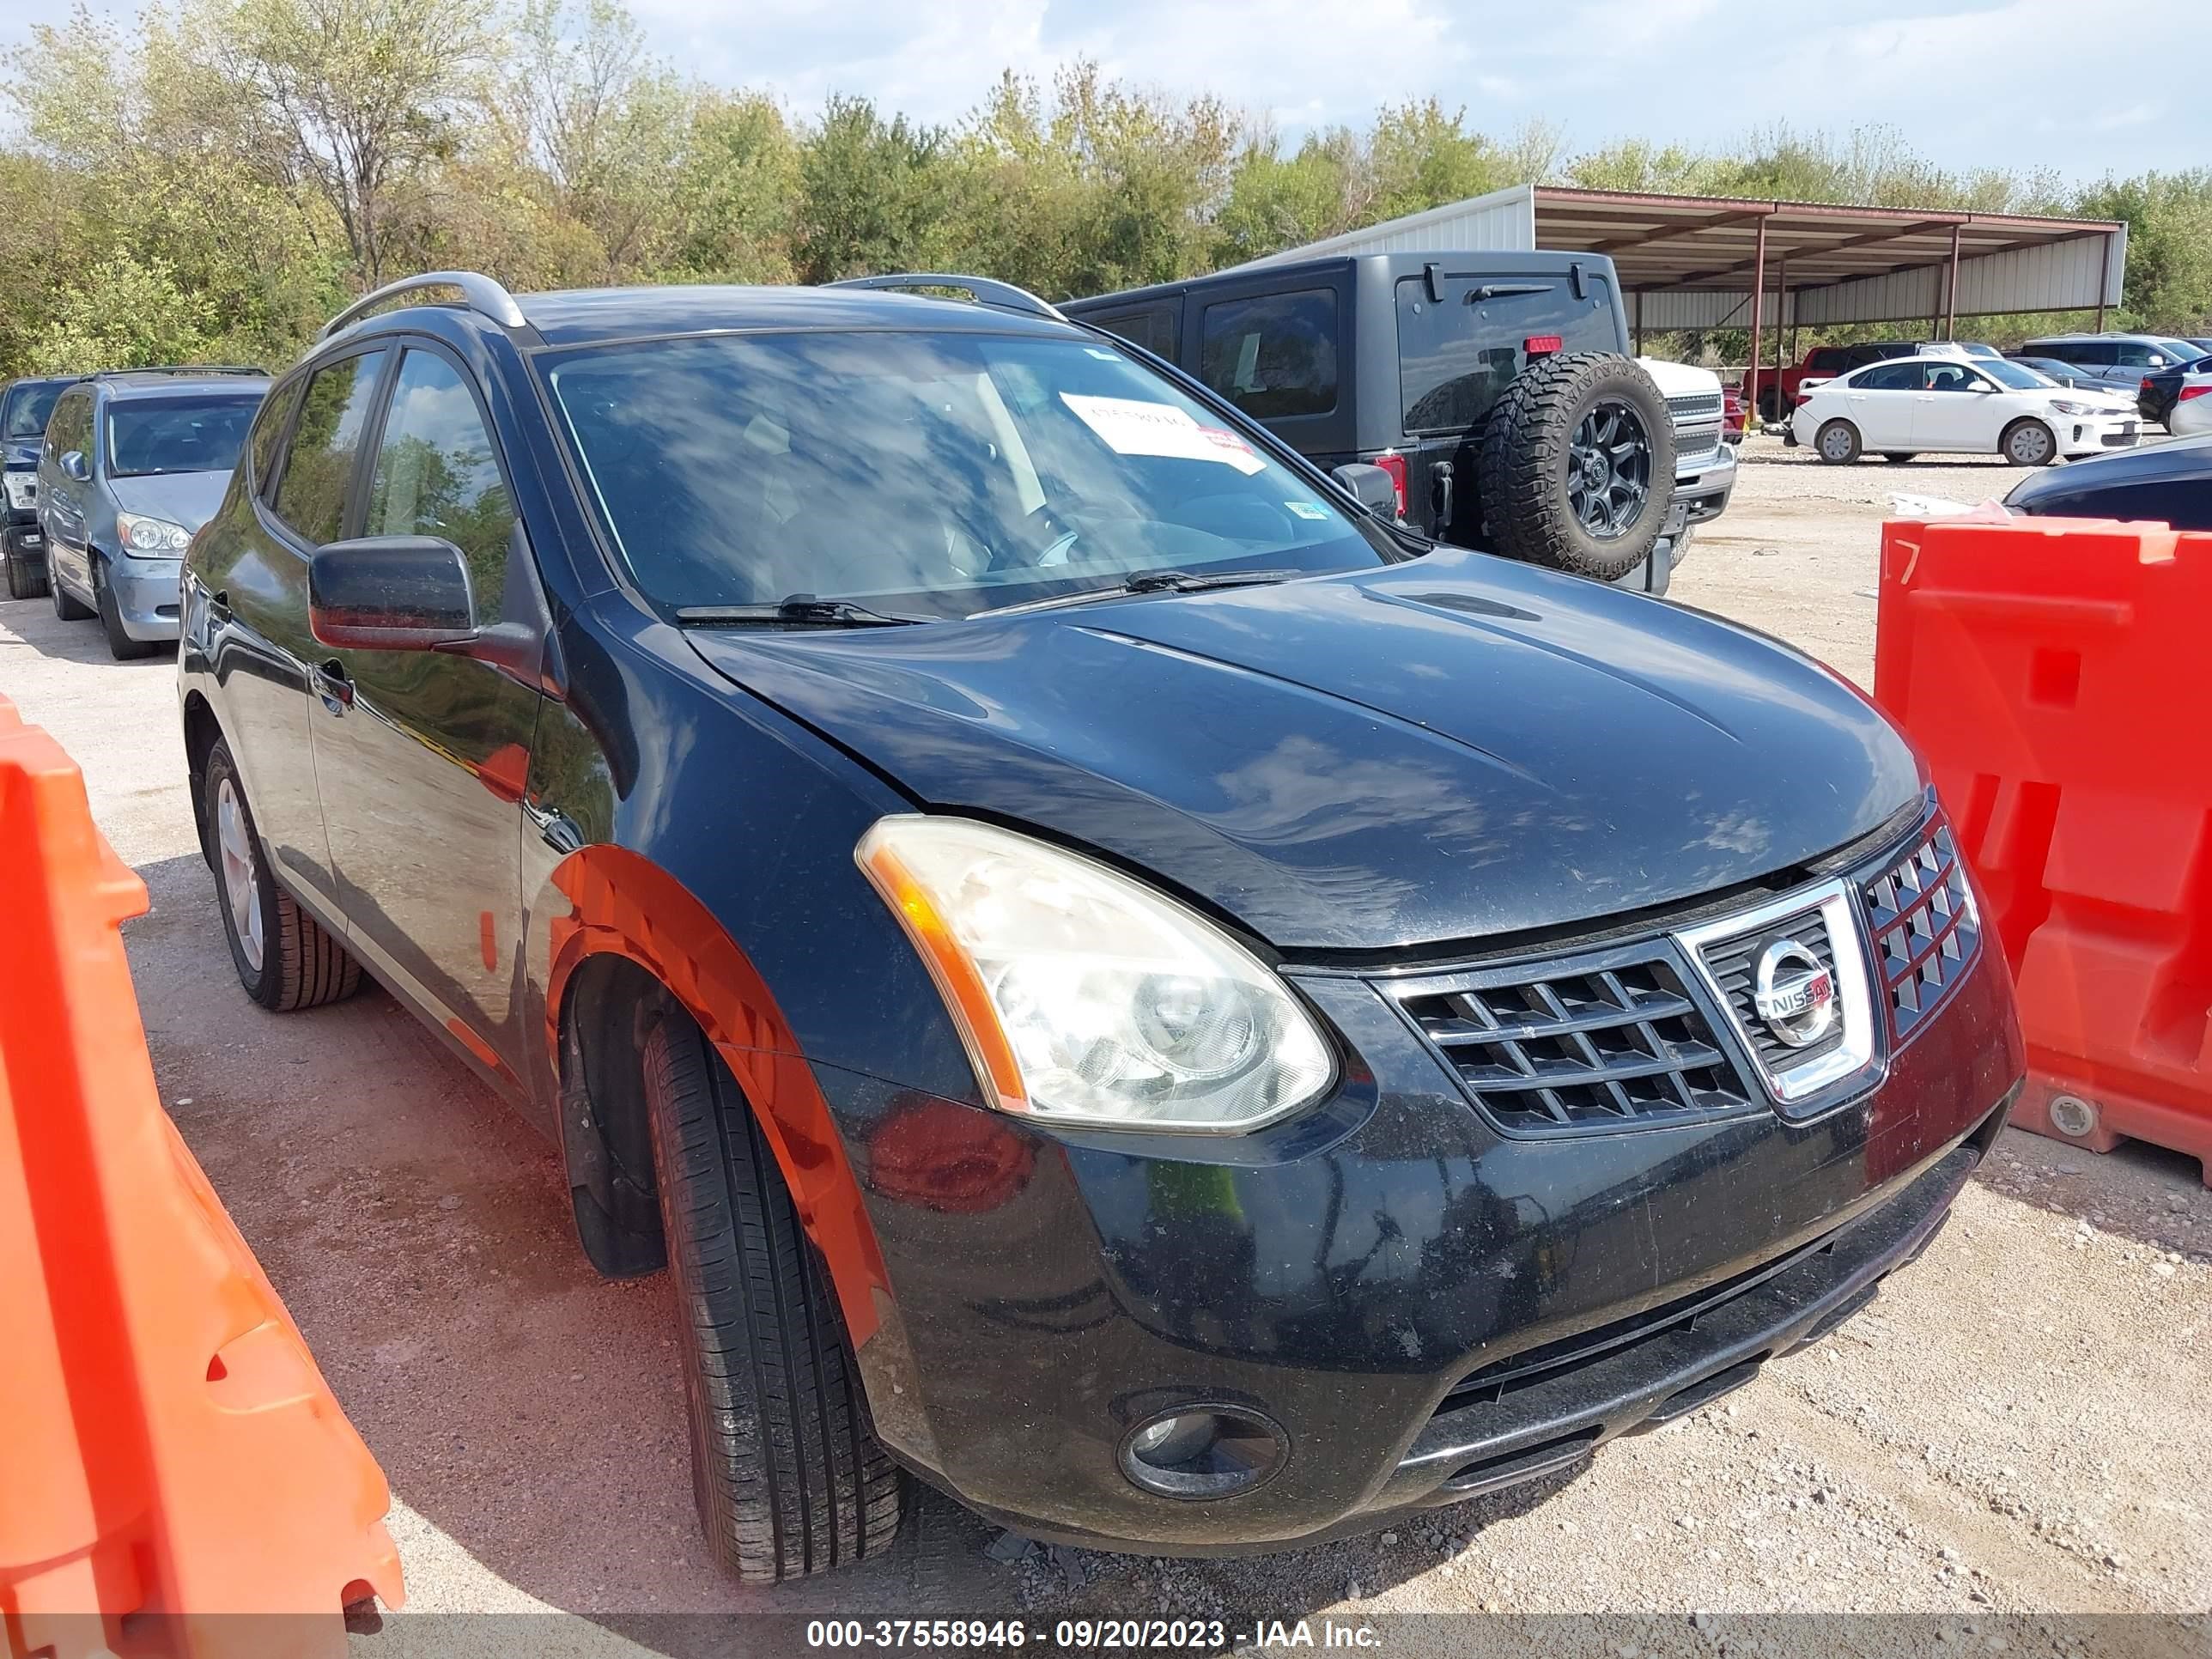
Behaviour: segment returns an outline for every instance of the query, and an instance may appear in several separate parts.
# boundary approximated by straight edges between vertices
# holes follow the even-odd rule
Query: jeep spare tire
[[[1648,374],[1631,359],[1607,353],[1577,353],[1543,357],[1522,371],[1496,405],[1484,431],[1477,459],[1479,495],[1489,545],[1501,555],[1588,577],[1613,581],[1634,569],[1649,556],[1661,532],[1673,498],[1675,452],[1671,419],[1665,400]]]

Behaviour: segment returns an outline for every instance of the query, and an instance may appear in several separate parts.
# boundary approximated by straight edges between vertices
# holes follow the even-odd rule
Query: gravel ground
[[[1026,1610],[1035,1617],[1261,1611],[1277,1617],[1471,1611],[1613,1614],[1567,1627],[1613,1655],[1759,1641],[1728,1614],[1887,1611],[1953,1614],[1964,1640],[2067,1645],[2048,1614],[2211,1609],[2212,1196],[2188,1160],[2133,1145],[2106,1158],[2010,1132],[1927,1255],[1839,1334],[1692,1419],[1608,1448],[1575,1477],[1352,1542],[1234,1563],[1154,1563],[1061,1551],[1002,1562],[957,1512],[935,1502],[893,1557],[830,1581],[759,1595],[726,1581],[706,1560],[691,1514],[665,1279],[619,1285],[595,1279],[568,1236],[564,1191],[550,1152],[380,992],[303,1018],[263,1014],[236,989],[186,801],[169,662],[111,663],[93,623],[59,624],[42,601],[0,604],[0,689],[82,762],[96,817],[155,901],[125,933],[156,1074],[178,1123],[304,1330],[343,1402],[389,1474],[413,1611],[580,1611],[611,1637],[641,1613]],[[1795,641],[1863,683],[1871,678],[1877,527],[1894,489],[1973,501],[2004,492],[2016,474],[1992,462],[1825,469],[1753,439],[1731,513],[1698,538],[1675,596]],[[410,1646],[404,1618],[356,1647],[387,1654]],[[1559,1647],[1559,1627],[1535,1626],[1522,1639]]]

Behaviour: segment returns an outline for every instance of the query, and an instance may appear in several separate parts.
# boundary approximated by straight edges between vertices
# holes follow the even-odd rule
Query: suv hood
[[[1872,706],[1821,667],[1765,636],[1684,609],[1477,554],[1444,550],[1392,568],[1213,593],[1136,598],[1008,617],[841,634],[690,634],[708,664],[863,757],[933,809],[980,811],[1096,848],[1212,903],[1284,951],[1383,949],[1549,927],[1674,902],[1795,866],[1875,829],[1921,789],[1917,758]]]
[[[125,511],[168,520],[196,532],[220,507],[233,473],[226,471],[175,473],[111,478],[109,487],[115,501]]]

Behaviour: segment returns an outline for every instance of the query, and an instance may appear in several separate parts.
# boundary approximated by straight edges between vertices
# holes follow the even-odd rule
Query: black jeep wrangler
[[[1690,506],[1675,499],[1676,430],[1667,398],[1632,359],[1613,263],[1594,253],[1486,252],[1365,254],[1244,267],[1200,278],[1062,303],[1063,314],[1113,332],[1206,385],[1324,467],[1357,462],[1380,465],[1394,477],[1405,522],[1425,535],[1651,592],[1663,592],[1685,543]]]

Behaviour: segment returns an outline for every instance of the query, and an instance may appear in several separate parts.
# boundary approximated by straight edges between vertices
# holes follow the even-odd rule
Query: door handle
[[[1455,468],[1450,461],[1438,461],[1431,464],[1431,471],[1433,502],[1436,513],[1436,525],[1439,530],[1448,530],[1453,519]]]
[[[324,705],[331,714],[342,715],[351,707],[355,697],[355,688],[341,662],[333,658],[316,666],[313,671],[318,693]]]

